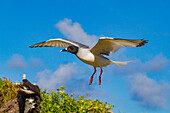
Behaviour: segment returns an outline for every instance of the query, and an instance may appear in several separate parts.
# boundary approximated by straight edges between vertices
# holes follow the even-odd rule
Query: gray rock
[[[18,102],[16,97],[15,99],[13,99],[9,101],[8,101],[5,103],[3,105],[0,109],[0,113],[19,113],[19,107]],[[32,113],[34,111],[36,103],[34,100],[35,99],[29,98],[27,99],[26,100],[25,105],[25,109],[24,113]]]

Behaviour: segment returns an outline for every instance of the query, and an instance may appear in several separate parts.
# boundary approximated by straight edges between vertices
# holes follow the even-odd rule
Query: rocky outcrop
[[[35,108],[37,105],[37,100],[42,101],[42,98],[39,86],[35,84],[30,83],[25,77],[27,76],[24,73],[23,76],[23,84],[19,83],[15,84],[21,88],[21,90],[20,88],[17,92],[17,98],[11,100],[4,103],[2,107],[0,109],[0,113],[32,113],[35,109]],[[1,93],[0,93],[1,96],[3,94]]]
[[[3,105],[0,109],[0,113],[19,113],[19,107],[18,102],[16,97],[15,99],[13,99],[9,101],[8,101],[5,103]],[[32,113],[34,110],[36,105],[36,101],[35,103],[34,99],[30,98],[28,99],[26,99],[25,105],[25,109],[24,113]]]

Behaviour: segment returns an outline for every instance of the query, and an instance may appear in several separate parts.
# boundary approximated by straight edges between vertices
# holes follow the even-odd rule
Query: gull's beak
[[[60,52],[64,52],[67,51],[67,48],[65,49],[60,50]]]

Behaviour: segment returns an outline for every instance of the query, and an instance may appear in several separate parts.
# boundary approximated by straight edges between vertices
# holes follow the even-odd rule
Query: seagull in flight
[[[69,52],[75,55],[83,62],[94,67],[94,72],[91,76],[89,84],[90,86],[92,83],[94,74],[96,73],[96,69],[98,66],[101,70],[99,77],[99,85],[101,85],[101,76],[103,72],[102,67],[104,67],[112,64],[119,65],[124,65],[128,63],[130,61],[122,62],[113,61],[103,56],[105,55],[109,56],[110,53],[112,53],[116,52],[119,48],[123,46],[126,47],[140,47],[144,45],[148,40],[139,39],[137,40],[125,39],[113,38],[105,37],[101,37],[95,46],[91,48],[89,48],[89,46],[82,44],[81,43],[65,39],[57,38],[59,39],[52,39],[39,43],[35,44],[30,46],[30,48],[43,47],[65,47],[65,49],[63,49],[59,52]]]

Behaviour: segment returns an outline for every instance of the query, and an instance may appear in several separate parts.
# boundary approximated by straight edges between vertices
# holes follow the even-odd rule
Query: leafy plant
[[[18,87],[8,80],[7,80],[6,76],[3,81],[0,77],[0,107],[4,104],[2,103],[6,103],[5,102],[14,98],[16,98],[17,94]]]
[[[54,91],[47,92],[47,90],[42,91],[43,100],[42,105],[38,108],[41,112],[45,113],[49,113],[53,112],[58,113],[68,113],[72,112],[77,113],[90,113],[90,111],[92,111],[96,113],[107,112],[113,108],[115,106],[106,102],[104,103],[98,100],[86,99],[85,96],[79,96],[79,98],[77,99],[73,98],[74,94],[69,95],[66,93],[64,93],[65,87],[61,86],[60,89],[57,89],[57,93]]]

